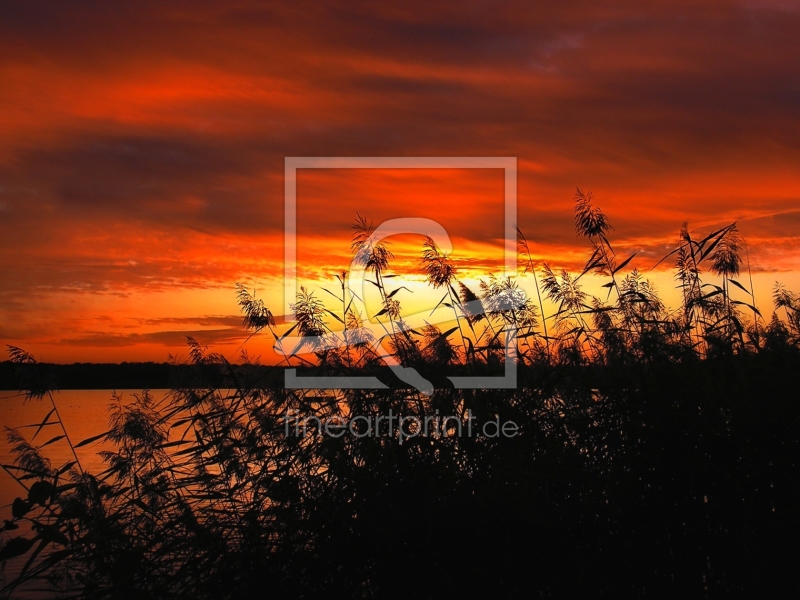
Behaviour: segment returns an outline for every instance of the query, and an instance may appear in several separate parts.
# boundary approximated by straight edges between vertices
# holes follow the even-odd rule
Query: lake
[[[108,430],[108,405],[113,402],[113,390],[67,390],[53,393],[53,399],[63,420],[64,426],[73,444]],[[41,400],[26,400],[24,395],[8,391],[0,391],[0,424],[3,428],[3,434],[0,440],[0,464],[7,465],[15,463],[5,428],[16,428],[30,442],[39,425],[53,408],[49,398]],[[16,497],[26,497],[26,491],[4,470],[0,470],[0,519],[11,519],[11,504]],[[106,468],[97,451],[112,449],[109,444],[96,442],[75,450],[84,470],[97,474]],[[56,467],[73,460],[70,448],[64,439],[42,448],[42,454],[51,460]],[[41,429],[32,444],[39,447],[64,432],[56,422]],[[0,573],[0,587],[2,587],[18,573],[26,557],[19,560],[9,562],[4,573]],[[141,393],[141,390],[117,390],[125,404],[134,400],[133,393]],[[157,401],[165,397],[169,390],[150,390],[151,396]],[[16,598],[42,598],[47,597],[31,592],[14,594]],[[49,421],[56,418],[54,413]]]

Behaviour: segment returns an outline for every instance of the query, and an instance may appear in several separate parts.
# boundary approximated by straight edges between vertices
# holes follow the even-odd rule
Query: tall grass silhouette
[[[684,224],[674,249],[662,260],[673,261],[682,305],[669,310],[627,255],[618,257],[608,236],[612,225],[590,194],[576,191],[575,233],[588,241],[589,257],[579,274],[535,262],[524,234],[517,233],[522,271],[517,278],[484,277],[475,291],[459,280],[455,263],[428,238],[421,243],[420,270],[452,316],[448,330],[430,323],[418,332],[404,323],[399,285],[390,289],[392,254],[385,242],[371,244],[372,223],[357,216],[351,249],[381,296],[380,320],[395,360],[422,370],[438,387],[430,397],[396,384],[385,390],[285,390],[283,367],[312,367],[321,374],[377,372],[383,363],[377,338],[354,309],[346,274],[337,275],[334,308],[328,308],[314,290],[301,289],[293,305],[295,324],[280,328],[268,307],[243,285],[236,288],[246,330],[272,337],[282,356],[280,366],[264,366],[246,355],[239,365],[189,339],[191,373],[160,400],[145,391],[126,404],[113,397],[108,431],[73,445],[60,421],[45,367],[19,348],[9,350],[31,402],[47,398],[53,408],[28,441],[19,429],[7,429],[17,463],[3,466],[24,489],[4,525],[0,559],[25,561],[19,576],[1,592],[9,596],[22,585],[37,580],[65,597],[90,598],[409,598],[481,593],[514,597],[749,597],[799,588],[796,582],[800,447],[797,375],[800,364],[800,298],[779,284],[774,288],[774,315],[766,322],[756,305],[751,284],[740,281],[742,239],[734,223],[696,239]],[[408,435],[403,443],[400,432],[334,436],[297,425],[390,414],[420,418],[452,417],[451,425],[473,421],[476,435]],[[521,386],[514,390],[453,390],[441,375],[445,371],[488,372],[500,365],[512,330]],[[102,473],[84,472],[77,458],[54,468],[44,454],[62,434],[74,449],[102,440],[112,443]],[[600,277],[606,298],[590,296],[581,286],[589,273]],[[518,426],[514,436],[490,436],[485,425],[510,421]],[[36,447],[40,431],[53,425],[62,432]],[[535,300],[522,291],[527,278],[534,280]],[[545,298],[556,308],[545,315]],[[293,332],[301,341],[288,348]]]

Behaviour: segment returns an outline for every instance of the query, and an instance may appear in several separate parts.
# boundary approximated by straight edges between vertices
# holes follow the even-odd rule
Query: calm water
[[[53,399],[61,416],[67,433],[74,444],[92,436],[105,432],[108,428],[108,405],[113,401],[112,390],[70,390],[53,393]],[[3,428],[3,434],[0,440],[0,463],[6,465],[15,463],[5,432],[5,427],[16,428],[30,442],[38,426],[53,407],[49,399],[26,401],[24,396],[8,391],[0,391],[0,424]],[[27,495],[25,490],[4,470],[0,470],[0,520],[11,518],[11,505],[15,497]],[[110,448],[100,443],[94,443],[77,450],[78,457],[85,470],[95,474],[106,468],[96,452]],[[42,454],[52,461],[53,466],[59,466],[73,459],[68,444],[62,439],[42,449]],[[33,441],[33,445],[40,446],[63,432],[58,423],[44,427]],[[0,573],[0,587],[13,578],[24,562],[18,564],[8,564],[5,573]],[[133,394],[141,390],[117,390],[122,396],[123,404],[134,400]],[[169,390],[150,390],[152,396],[157,402],[167,394]],[[20,598],[46,598],[42,595],[29,592],[14,594]],[[54,413],[49,420],[56,418]]]

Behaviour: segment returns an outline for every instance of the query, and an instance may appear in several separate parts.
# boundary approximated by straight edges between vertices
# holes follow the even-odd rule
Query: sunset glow
[[[579,272],[589,254],[586,241],[575,236],[572,205],[576,188],[590,190],[614,227],[609,236],[619,256],[639,253],[632,264],[653,280],[668,302],[675,292],[670,260],[649,272],[675,245],[683,221],[700,236],[735,220],[745,240],[758,304],[769,317],[774,281],[800,292],[800,8],[782,0],[582,3],[544,8],[512,1],[485,12],[483,3],[463,2],[455,12],[431,3],[393,8],[374,3],[206,3],[166,9],[159,3],[40,6],[37,11],[6,3],[0,15],[0,342],[21,347],[47,362],[163,360],[184,354],[187,334],[233,359],[247,337],[236,303],[235,284],[241,281],[281,314],[283,286],[284,160],[286,156],[512,156],[518,159],[518,223],[530,242],[534,261]],[[320,170],[298,174],[298,275],[321,298],[350,264],[352,225],[358,214],[376,222],[407,216],[435,219],[449,232],[460,277],[473,284],[502,267],[502,170]],[[406,306],[429,306],[417,261],[422,240],[408,236],[393,241],[393,272],[407,277]],[[268,340],[252,339],[246,347],[272,361]],[[586,290],[603,294],[588,280]],[[522,287],[533,290],[530,274]]]

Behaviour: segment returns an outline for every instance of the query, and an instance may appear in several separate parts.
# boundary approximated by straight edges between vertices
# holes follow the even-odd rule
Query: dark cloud
[[[149,225],[163,223],[181,228],[189,226],[207,227],[212,223],[215,230],[254,231],[274,227],[274,219],[267,218],[277,201],[265,202],[266,198],[279,198],[277,186],[270,187],[264,172],[266,165],[277,167],[278,159],[264,160],[265,152],[217,139],[212,140],[185,135],[151,136],[97,137],[71,140],[67,148],[39,148],[20,153],[13,167],[5,169],[4,177],[18,182],[18,188],[35,190],[34,194],[17,194],[15,204],[19,211],[35,210],[45,203],[52,203],[59,212],[80,217],[89,222],[105,219],[109,216]],[[232,187],[230,179],[235,179],[238,183]]]
[[[241,341],[247,338],[248,334],[240,329],[230,328],[211,330],[195,330],[163,331],[148,333],[140,333],[122,334],[98,332],[88,332],[80,336],[63,339],[59,343],[74,346],[103,347],[117,347],[134,346],[140,344],[156,344],[170,347],[185,346],[188,337],[192,337],[202,344],[226,344]]]

